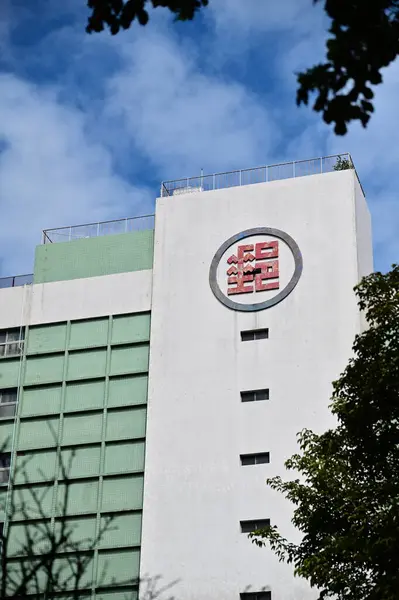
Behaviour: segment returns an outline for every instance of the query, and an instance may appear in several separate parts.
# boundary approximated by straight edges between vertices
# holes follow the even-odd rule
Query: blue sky
[[[137,25],[113,38],[106,32],[89,36],[85,32],[87,12],[84,0],[2,0],[0,22],[0,276],[32,272],[34,246],[40,242],[41,229],[151,213],[161,180],[198,175],[202,167],[205,172],[216,172],[351,151],[372,212],[376,269],[386,270],[399,256],[399,168],[399,147],[396,139],[398,128],[399,66],[397,62],[384,71],[384,84],[376,88],[376,112],[367,130],[353,125],[347,137],[338,137],[310,109],[295,106],[296,72],[323,59],[328,19],[311,0],[283,0],[279,3],[262,0],[214,0],[194,23],[176,24],[166,11],[157,8],[145,29]]]

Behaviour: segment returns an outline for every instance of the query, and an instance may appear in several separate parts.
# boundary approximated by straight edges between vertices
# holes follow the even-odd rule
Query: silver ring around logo
[[[218,249],[212,261],[209,274],[209,281],[211,289],[218,300],[230,309],[247,312],[264,310],[279,303],[291,293],[297,284],[301,275],[303,266],[303,262],[301,253],[297,244],[287,233],[277,229],[265,227],[261,227],[246,230],[231,237]],[[289,282],[284,289],[271,299],[262,302],[251,304],[243,304],[230,300],[222,291],[217,281],[217,269],[222,256],[231,245],[248,237],[257,235],[266,235],[276,237],[284,241],[288,246],[293,254],[295,265],[294,272]]]

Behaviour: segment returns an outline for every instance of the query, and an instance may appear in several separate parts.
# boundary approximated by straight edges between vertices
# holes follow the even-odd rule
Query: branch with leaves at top
[[[128,29],[135,19],[142,25],[146,25],[149,19],[149,15],[147,10],[148,4],[154,8],[161,7],[168,8],[175,16],[177,20],[185,21],[192,20],[201,7],[207,6],[209,0],[87,0],[87,5],[91,11],[86,29],[87,33],[100,32],[107,26],[113,35],[117,34],[121,29]]]
[[[382,83],[382,69],[392,63],[399,54],[399,2],[395,0],[325,0],[325,11],[332,21],[329,31],[331,35],[326,44],[326,62],[316,65],[298,74],[297,104],[308,104],[311,95],[315,94],[316,98],[313,105],[314,110],[321,113],[325,122],[334,124],[335,133],[342,135],[347,132],[347,126],[350,122],[359,121],[365,128],[374,110],[373,101],[374,93],[371,86]]]

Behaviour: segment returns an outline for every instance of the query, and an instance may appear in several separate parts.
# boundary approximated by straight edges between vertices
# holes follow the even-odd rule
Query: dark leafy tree
[[[286,483],[279,477],[270,478],[267,483],[294,504],[293,523],[303,536],[298,545],[282,537],[276,526],[250,534],[254,542],[261,546],[268,544],[280,559],[294,565],[295,573],[305,578],[321,592],[319,598],[333,597],[339,600],[397,600],[399,592],[399,298],[399,265],[386,274],[375,273],[363,279],[357,288],[360,307],[365,313],[370,327],[356,337],[353,348],[354,355],[340,379],[335,382],[331,409],[337,420],[337,427],[319,435],[305,429],[299,436],[300,452],[286,462],[287,469],[295,471],[300,477]]]
[[[335,132],[340,135],[347,133],[347,124],[358,119],[366,127],[374,108],[372,101],[374,95],[371,86],[382,82],[381,70],[395,60],[399,52],[399,0],[325,0],[325,11],[331,19],[330,36],[326,44],[326,62],[318,64],[298,75],[297,104],[308,104],[310,95],[316,93],[316,98],[312,109],[322,113],[325,123],[335,123]]]
[[[168,8],[175,15],[177,20],[192,20],[198,10],[202,7],[207,6],[209,0],[87,0],[87,4],[91,12],[86,29],[88,33],[102,31],[106,25],[109,28],[112,34],[117,34],[121,28],[127,30],[135,19],[142,25],[146,25],[149,19],[148,11],[145,9],[149,5],[155,8],[160,7]]]

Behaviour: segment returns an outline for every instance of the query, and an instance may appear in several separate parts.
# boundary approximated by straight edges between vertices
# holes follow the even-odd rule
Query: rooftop
[[[276,164],[241,170],[211,174],[175,180],[164,181],[161,185],[161,197],[193,192],[202,192],[252,184],[262,183],[330,172],[351,168],[355,169],[350,153],[341,154]]]
[[[164,197],[194,192],[203,192],[253,184],[262,183],[330,172],[352,168],[356,171],[350,153],[322,157],[227,172],[203,175],[175,180],[164,181],[161,185],[161,197]],[[155,221],[155,215],[151,214],[137,217],[50,229],[43,230],[43,244],[65,242],[87,238],[145,230],[154,229]],[[31,284],[33,280],[33,274],[0,278],[0,288],[13,287]]]

